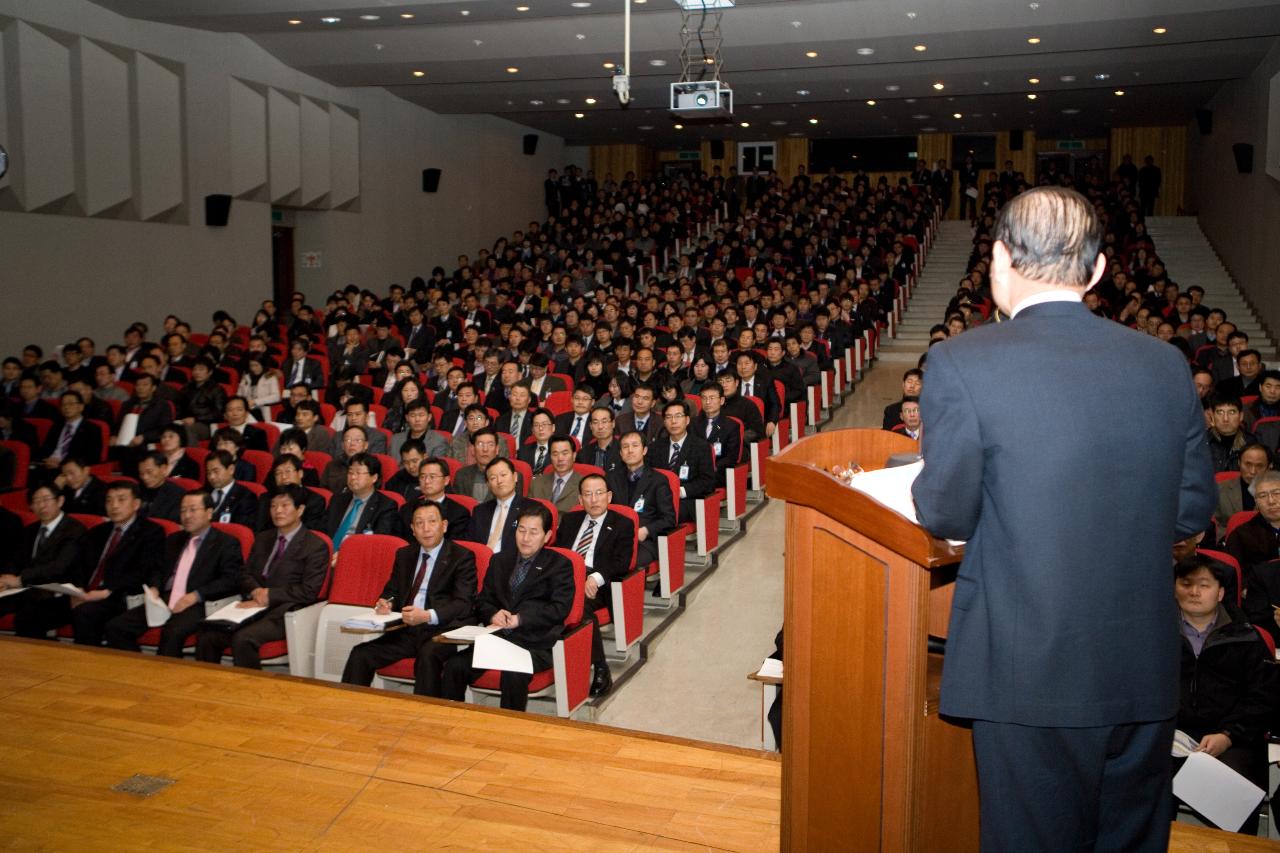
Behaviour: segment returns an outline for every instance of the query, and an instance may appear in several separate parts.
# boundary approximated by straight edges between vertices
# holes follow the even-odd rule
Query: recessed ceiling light
[[[544,105],[544,100],[534,99],[529,102],[532,106],[540,106]]]
[[[526,12],[530,10],[530,7],[526,5],[515,6],[515,10],[518,12]]]
[[[303,23],[303,21],[299,19],[289,19],[287,23],[291,25],[299,25]]]
[[[1037,45],[1041,43],[1041,38],[1033,36],[1028,38],[1027,41],[1028,44]]]
[[[570,3],[571,7],[581,9],[585,8],[589,8],[592,4],[586,0],[576,0]]]
[[[956,119],[962,119],[962,114],[957,112],[958,113],[953,113],[953,118]]]
[[[1111,75],[1108,73],[1098,73],[1094,75],[1094,79],[1100,81],[1104,81],[1110,78]]]
[[[875,54],[875,49],[868,47],[862,47],[856,49],[856,54],[864,56],[869,56]]]
[[[794,28],[799,28],[803,25],[801,20],[794,20],[789,23]]]
[[[667,60],[663,59],[650,59],[649,64],[654,67],[665,67],[667,64]]]
[[[1075,75],[1063,75],[1059,78],[1061,82],[1069,83],[1076,82],[1077,79]]]
[[[885,86],[886,91],[892,92],[896,92],[900,90],[900,85],[896,84],[889,84]]]
[[[1121,89],[1118,89],[1113,92],[1117,96],[1123,96],[1125,95],[1125,91]]]
[[[912,114],[912,118],[916,120],[922,120],[930,118],[929,114]]]
[[[868,99],[865,103],[869,106],[875,106],[877,103],[877,101],[873,99]]]
[[[810,90],[804,89],[800,89],[796,90],[796,95],[806,96],[810,94]]]
[[[1167,28],[1162,26],[1153,28],[1152,32],[1155,34],[1162,35],[1167,33]]]
[[[645,4],[648,0],[633,0],[633,2],[637,5],[641,5]]]
[[[813,59],[818,57],[818,53],[815,51],[809,51],[805,53],[805,57]]]
[[[906,100],[905,98],[905,103],[910,104],[914,104],[918,101],[917,100],[916,98],[907,98]]]
[[[913,20],[917,18],[917,12],[913,11],[907,11],[906,15],[908,19]]]
[[[936,132],[937,128],[934,126],[924,126],[919,129],[923,132]]]
[[[923,44],[917,44],[912,48],[917,52],[923,52],[927,51],[927,45]]]
[[[1028,6],[1032,11],[1040,9],[1040,2],[1029,2]]]
[[[685,129],[684,128],[683,124],[678,123],[673,125],[674,129],[679,130]]]
[[[1062,114],[1072,115],[1077,114],[1081,111],[1077,108],[1066,108],[1062,110]]]
[[[579,112],[574,114],[575,118],[577,119],[581,119],[585,118],[585,113]]]
[[[585,98],[585,103],[589,105],[593,105],[597,103],[597,99],[591,97]]]
[[[420,70],[414,70],[411,74],[415,77],[424,77],[427,72]]]
[[[816,118],[811,118],[808,120],[811,125],[815,125],[819,123],[819,120]]]
[[[654,125],[638,125],[638,129],[642,131],[648,131],[654,129]]]
[[[751,123],[744,121],[740,122],[740,126],[744,128],[749,128]]]
[[[774,126],[784,126],[787,121],[778,119],[777,120],[773,120],[769,123]]]
[[[341,17],[322,17],[321,21],[326,24],[333,24],[337,23],[341,21]]]
[[[373,14],[363,14],[359,16],[361,20],[368,21],[373,21],[380,20],[381,15]]]
[[[580,40],[584,40],[586,39],[586,35],[582,33],[579,33],[575,34],[575,39]]]
[[[1030,100],[1036,100],[1038,96],[1034,93],[1028,93],[1026,97]]]
[[[933,88],[940,91],[944,89],[945,85],[941,82],[936,82],[933,84]]]
[[[1040,78],[1036,77],[1032,77],[1028,79],[1029,84],[1035,85],[1040,83]]]
[[[462,9],[464,10],[460,10],[460,15],[463,16],[469,16],[470,14],[470,10]]]
[[[400,17],[407,20],[415,17],[415,13],[406,12],[400,14]]]
[[[568,105],[571,101],[567,98],[560,98],[556,100],[556,104],[563,105]]]
[[[506,68],[507,73],[512,73],[510,74],[518,73],[519,69],[520,68],[512,66]]]
[[[752,106],[751,104],[751,109],[756,110],[758,110],[763,109],[763,105],[757,104],[753,104]]]
[[[602,65],[603,68],[608,69],[613,69],[616,67],[614,62],[604,62]]]

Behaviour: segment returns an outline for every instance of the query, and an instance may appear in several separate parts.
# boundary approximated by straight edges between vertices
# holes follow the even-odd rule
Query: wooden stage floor
[[[772,754],[360,689],[278,675],[3,637],[0,648],[0,846],[32,850],[358,850],[375,848],[543,851],[778,850],[781,764]],[[1274,843],[1176,824],[1170,851],[1228,853],[1275,850]],[[175,781],[149,798],[111,790],[136,773]]]

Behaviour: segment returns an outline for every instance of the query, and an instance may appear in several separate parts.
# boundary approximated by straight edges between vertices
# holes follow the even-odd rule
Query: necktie
[[[513,592],[517,590],[527,578],[532,562],[532,558],[521,558],[518,562],[512,574],[510,585]]]
[[[710,418],[707,423],[706,436],[708,440],[710,439],[714,430],[715,422],[715,418]]]
[[[511,421],[511,434],[518,439],[521,431],[521,425],[523,417],[523,413],[519,414],[513,414]]]
[[[350,506],[333,538],[333,541],[335,550],[339,548],[343,540],[349,533],[351,528],[359,517],[361,509],[365,501],[363,499],[355,498]]]
[[[560,476],[556,476],[552,492],[552,503],[558,502],[566,480]]]
[[[68,452],[70,444],[75,433],[75,429],[72,423],[68,422],[64,427],[63,431],[58,443],[56,453],[59,459],[65,458]]]
[[[680,443],[677,442],[672,444],[669,461],[669,465],[674,465],[680,453]]]
[[[745,386],[744,393],[745,396],[753,396],[753,382],[749,379]]]
[[[588,519],[588,525],[581,535],[575,550],[585,558],[590,550],[594,537],[594,529],[597,524],[596,519]]]
[[[268,577],[276,562],[280,560],[285,552],[288,541],[286,535],[279,535],[277,547],[272,557],[263,570],[262,575],[264,579]]]
[[[99,588],[102,583],[106,563],[114,553],[118,546],[123,534],[122,528],[116,526],[91,578],[87,589],[91,591]]]
[[[33,559],[38,557],[40,552],[48,538],[48,530],[47,526],[42,526],[39,533],[32,552]]]
[[[636,430],[642,433],[646,431],[647,422],[647,418],[641,420],[636,418],[635,424]]]
[[[213,493],[211,497],[214,504],[215,510],[220,506],[223,494],[221,489],[216,489]]]
[[[179,558],[168,601],[168,605],[171,610],[187,592],[187,583],[194,560],[203,537],[191,537]]]
[[[413,581],[409,595],[404,604],[416,606],[415,602],[426,577],[429,561],[429,554],[424,551],[421,556],[418,569]]]
[[[583,421],[583,416],[579,415],[575,419],[574,425],[571,431],[571,436],[580,440],[581,442],[582,435],[581,433]]]
[[[538,446],[534,464],[534,472],[537,473],[541,471],[545,466],[546,450],[545,446]]]
[[[303,374],[304,360],[296,362],[292,378],[290,384],[297,384],[303,381]]]
[[[491,529],[489,538],[487,544],[491,551],[497,552],[500,551],[507,512],[507,506],[503,504],[499,503]]]

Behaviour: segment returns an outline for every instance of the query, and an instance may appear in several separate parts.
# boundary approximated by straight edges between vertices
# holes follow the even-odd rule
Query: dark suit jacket
[[[550,462],[550,450],[549,445],[545,450],[541,467],[536,465],[538,454],[538,447],[536,443],[519,446],[517,454],[517,459],[525,462],[530,465],[532,472],[535,477],[541,473],[545,469],[549,468]]]
[[[921,523],[939,537],[969,540],[954,592],[943,675],[941,711],[954,716],[1036,726],[1096,726],[1169,719],[1177,711],[1180,651],[1169,552],[1172,543],[1205,529],[1217,499],[1201,407],[1180,352],[1095,315],[1077,303],[1051,302],[1028,307],[1011,322],[986,325],[931,348],[922,404],[924,469],[912,488]],[[1127,411],[1125,429],[1117,430],[1096,412]],[[1141,505],[1145,510],[1117,522],[1114,508]],[[1119,475],[1116,459],[1141,476]],[[1089,590],[1087,607],[1076,606],[1082,589]]]
[[[1245,568],[1244,577],[1247,594],[1244,599],[1243,608],[1250,621],[1266,630],[1275,638],[1280,638],[1280,627],[1277,623],[1273,607],[1280,606],[1280,561],[1271,560],[1253,564]]]
[[[307,498],[303,518],[303,523],[309,530],[324,531],[328,512],[323,497],[307,489]],[[255,518],[253,529],[258,532],[265,531],[273,527],[273,523],[270,516],[270,503],[274,493],[269,491],[257,503]],[[219,519],[215,516],[215,521]]]
[[[681,500],[692,500],[710,495],[717,487],[717,477],[712,447],[698,434],[687,432],[674,462],[670,461],[672,441],[665,434],[649,447],[647,460],[650,467],[666,470],[676,473],[685,492]],[[687,469],[687,476],[681,476],[682,469]]]
[[[763,420],[767,423],[776,423],[785,414],[782,410],[782,403],[779,399],[773,384],[772,376],[763,367],[751,378],[753,395],[764,403],[764,416]],[[739,392],[745,396],[746,379],[739,386]]]
[[[467,538],[472,514],[460,503],[447,497],[439,503],[443,516],[448,525],[445,539],[471,541]],[[408,541],[412,541],[412,517],[414,508],[426,499],[419,495],[416,500],[408,501],[400,511],[402,536]]]
[[[722,410],[713,423],[709,434],[706,414],[700,414],[693,420],[689,429],[690,433],[704,437],[713,450],[719,445],[719,452],[715,454],[715,465],[718,475],[718,481],[723,483],[727,470],[741,463],[742,448],[740,430]]]
[[[64,487],[63,492],[64,499],[63,512],[70,514],[79,514],[103,516],[105,512],[106,482],[92,475],[78,497],[70,486]]]
[[[653,409],[649,415],[643,431],[647,444],[651,444],[665,432],[662,422],[662,415]],[[620,436],[636,430],[636,418],[634,412],[628,411],[618,416],[615,422],[615,435]]]
[[[35,546],[42,526],[37,522],[27,525],[18,538],[18,547],[14,569],[20,576],[24,586],[71,580],[71,570],[75,565],[80,540],[86,533],[85,527],[79,522],[64,515],[37,553]]]
[[[273,528],[257,534],[249,559],[239,576],[239,593],[247,598],[255,588],[263,587],[269,590],[267,618],[283,619],[288,610],[308,605],[317,601],[327,575],[329,563],[328,549],[323,541],[305,528],[300,528],[279,560],[269,567],[269,575],[264,577],[263,572],[277,548],[278,530]]]
[[[181,487],[171,482],[166,481],[153,492],[143,488],[142,493],[142,507],[139,513],[149,518],[157,518],[175,522],[179,520],[180,503],[185,492]]]
[[[64,456],[87,460],[92,464],[98,463],[103,457],[102,436],[100,427],[86,418],[82,418],[71,439],[68,450]],[[48,458],[56,453],[66,422],[61,425],[55,425],[48,433],[39,453],[40,458]]]
[[[322,367],[318,362],[305,357],[303,364],[302,382],[312,389],[318,389],[324,386]],[[297,362],[287,361],[281,370],[286,388],[294,383],[294,373]]]
[[[371,533],[398,536],[401,532],[398,508],[395,502],[378,491],[374,491],[361,511],[357,524],[349,531],[348,535]],[[354,498],[350,491],[344,491],[331,499],[324,530],[332,538],[336,533]]]
[[[114,552],[104,565],[101,587],[119,595],[132,595],[140,593],[142,584],[157,573],[163,553],[164,535],[162,527],[138,515],[128,528]],[[89,585],[114,530],[114,525],[108,522],[98,525],[81,537],[75,565],[70,573],[72,582],[85,589]]]
[[[1235,529],[1230,536],[1226,538],[1225,548],[1240,564],[1243,571],[1247,573],[1252,566],[1275,559],[1280,556],[1277,550],[1276,538],[1269,523],[1259,514]]]
[[[157,442],[164,427],[173,422],[176,416],[176,411],[173,403],[153,397],[147,404],[143,404],[135,398],[130,399],[121,407],[121,421],[125,415],[136,411],[139,417],[136,434],[142,436],[148,444]],[[115,424],[115,430],[119,431],[119,424]]]
[[[756,405],[738,394],[726,398],[722,410],[722,414],[736,417],[744,423],[744,442],[749,443],[763,439],[765,432],[765,421]]]
[[[515,433],[511,431],[512,417],[512,411],[508,408],[499,416],[494,425],[498,431],[510,434],[515,437],[517,448],[521,447],[526,439],[532,434],[532,415],[533,409],[527,409],[521,421],[519,433]]]
[[[239,578],[244,568],[241,546],[236,538],[215,528],[209,528],[195,555],[186,583],[187,592],[196,591],[203,602],[213,601],[234,594]],[[190,534],[183,530],[168,536],[165,541],[163,562],[156,566],[156,574],[147,580],[166,602],[175,582],[179,561],[190,540]]]
[[[606,584],[623,579],[627,574],[637,533],[630,519],[610,509],[595,530],[595,546],[592,565],[588,567],[587,574],[598,572],[603,576]],[[587,519],[585,509],[562,514],[555,542],[556,546],[572,550]]]
[[[487,545],[497,505],[497,500],[492,498],[477,505],[472,514],[466,540]],[[502,536],[500,553],[506,554],[515,552],[515,530],[518,525],[518,515],[526,501],[518,490],[514,496],[506,517],[505,529]]]
[[[251,528],[255,526],[258,515],[258,500],[256,495],[240,483],[233,481],[231,487],[225,490],[221,496],[221,502],[215,507],[213,515],[214,521],[240,524]],[[323,500],[315,496],[319,500]]]
[[[672,495],[666,478],[646,465],[641,470],[641,477],[633,484],[624,465],[609,472],[606,479],[613,496],[612,502],[632,507],[637,512],[641,528],[647,529],[651,537],[666,534],[675,528],[677,520],[674,513]]]
[[[555,423],[556,434],[571,435],[575,421],[579,416],[570,411],[557,417]],[[581,432],[575,437],[579,439],[580,447],[592,440],[589,423],[590,419],[590,411],[582,416]]]
[[[611,441],[604,452],[604,462],[602,466],[597,459],[597,444],[593,438],[578,452],[575,462],[593,465],[603,468],[607,476],[616,469],[624,467],[620,457],[619,444],[617,440]]]
[[[265,452],[269,451],[267,434],[263,430],[252,424],[247,424],[242,434],[245,442],[244,449],[251,450],[256,450]]]
[[[563,634],[563,622],[572,608],[575,590],[572,565],[568,558],[544,548],[534,558],[534,563],[518,590],[512,592],[510,581],[519,556],[514,544],[492,558],[477,604],[477,613],[483,623],[489,624],[494,614],[504,609],[519,616],[519,627],[498,632],[503,638],[529,649],[551,649]]]
[[[436,611],[438,626],[415,626],[436,632],[450,630],[461,625],[473,623],[477,588],[477,567],[473,552],[446,539],[441,546],[427,584],[427,607]],[[409,597],[420,559],[420,546],[416,542],[402,548],[397,552],[390,576],[379,598],[392,600],[393,609],[398,610],[413,604]]]

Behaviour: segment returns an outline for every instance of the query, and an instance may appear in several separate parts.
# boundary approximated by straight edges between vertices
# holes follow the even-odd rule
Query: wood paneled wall
[[[1112,128],[1110,138],[1110,167],[1113,174],[1125,154],[1131,155],[1134,164],[1141,168],[1145,157],[1150,154],[1162,172],[1162,184],[1155,208],[1155,215],[1179,215],[1186,206],[1188,155],[1188,141],[1187,126],[1154,126],[1150,127]]]
[[[1015,171],[1022,172],[1033,183],[1036,170],[1036,162],[1037,140],[1035,132],[1031,130],[1023,130],[1023,147],[1018,151],[1012,151],[1009,144],[1010,138],[1010,131],[1000,131],[996,133],[996,163],[995,168],[997,172],[1002,171],[1005,160],[1011,160]]]
[[[736,143],[731,140],[725,140],[723,144],[724,148],[724,157],[719,159],[713,159],[711,155],[711,141],[705,141],[701,142],[701,169],[709,175],[713,174],[714,166],[720,166],[722,176],[728,178],[730,166],[736,168],[738,160],[737,156]]]
[[[809,162],[809,140],[805,138],[784,137],[776,140],[776,150],[775,167],[778,174],[787,183],[797,175],[798,168],[803,165],[808,172]]]
[[[611,174],[615,180],[621,181],[628,172],[634,172],[637,178],[654,174],[656,160],[652,149],[647,146],[638,144],[591,145],[590,158],[591,168],[598,181],[603,181],[607,174]]]
[[[955,165],[952,161],[952,133],[928,133],[918,135],[917,140],[918,161],[926,162],[931,172],[935,167],[938,160],[943,158],[954,173]],[[947,213],[947,218],[952,219],[959,218],[959,206],[958,202],[960,191],[959,180],[955,179],[952,185],[952,191]]]

